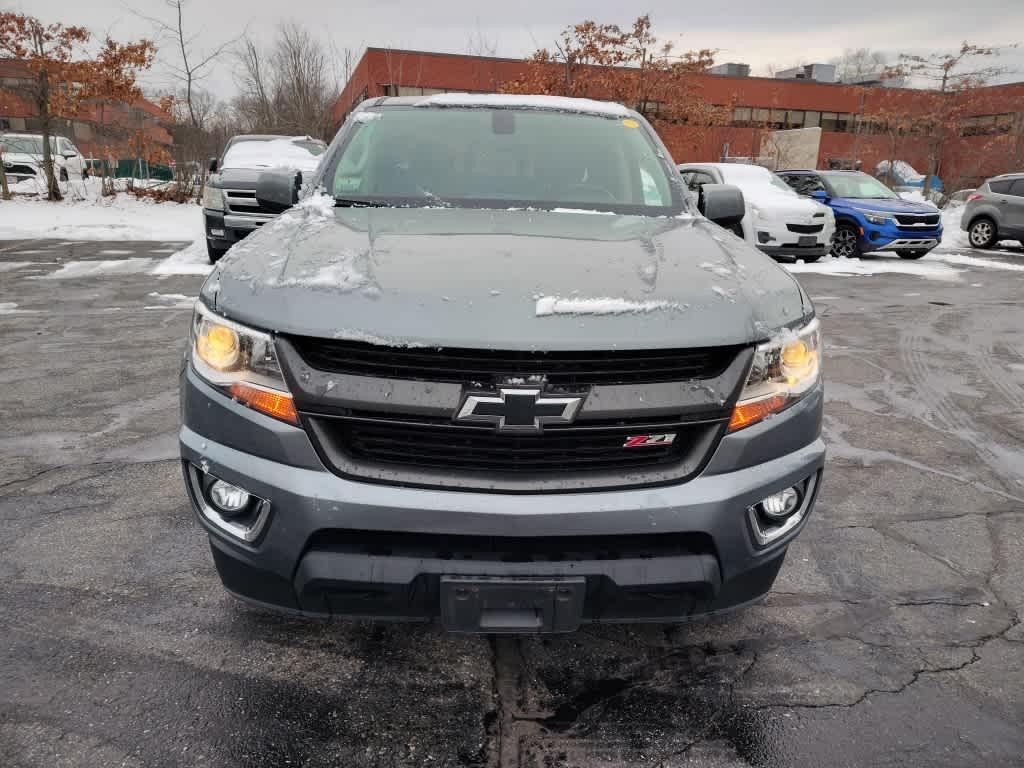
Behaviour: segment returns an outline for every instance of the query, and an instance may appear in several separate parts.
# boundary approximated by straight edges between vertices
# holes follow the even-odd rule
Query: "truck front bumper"
[[[310,615],[429,621],[440,617],[449,629],[471,631],[567,631],[589,621],[679,621],[729,610],[757,600],[769,590],[784,559],[786,548],[807,522],[818,491],[826,451],[820,437],[821,389],[770,420],[724,438],[703,474],[685,484],[604,492],[524,494],[445,491],[352,481],[325,470],[304,431],[256,413],[218,393],[187,369],[181,382],[185,423],[180,432],[181,456],[190,499],[210,538],[214,560],[226,588],[237,597],[261,605]],[[253,541],[244,541],[211,518],[201,491],[204,476],[222,479],[266,501],[266,513]],[[748,509],[769,495],[792,486],[804,488],[798,520],[769,545],[759,545]],[[522,611],[493,612],[493,602],[540,605],[534,616],[518,621]],[[765,444],[793,449],[761,462]],[[263,457],[249,452],[257,444]]]

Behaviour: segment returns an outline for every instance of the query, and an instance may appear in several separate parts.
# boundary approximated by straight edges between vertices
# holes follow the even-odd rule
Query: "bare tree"
[[[845,83],[857,83],[873,78],[879,78],[884,74],[888,80],[899,80],[892,85],[903,85],[903,78],[891,74],[889,56],[884,52],[867,48],[860,48],[854,49],[846,48],[841,56],[833,58],[829,63],[836,65],[837,81]]]
[[[235,52],[236,64],[236,79],[240,93],[234,105],[251,130],[277,133],[306,134],[329,140],[333,131],[332,110],[340,89],[339,70],[347,79],[353,67],[353,56],[350,50],[339,51],[326,44],[307,30],[292,21],[278,25],[274,41],[268,49],[263,49],[250,39],[245,39]]]

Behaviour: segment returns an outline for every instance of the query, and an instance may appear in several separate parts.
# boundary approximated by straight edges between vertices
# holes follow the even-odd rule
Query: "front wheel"
[[[840,224],[837,228],[832,242],[831,255],[838,258],[858,258],[861,254],[859,242],[859,236],[856,228],[849,224]]]
[[[994,223],[991,219],[985,218],[980,218],[972,222],[968,230],[969,241],[972,247],[986,249],[991,247],[996,243],[997,231]]]
[[[920,250],[916,251],[902,251],[898,253],[898,254],[901,259],[914,260],[919,259],[926,255],[928,251],[924,250]]]

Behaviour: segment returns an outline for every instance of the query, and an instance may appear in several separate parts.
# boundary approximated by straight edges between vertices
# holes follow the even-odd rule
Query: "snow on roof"
[[[429,96],[417,101],[416,106],[471,107],[517,108],[561,111],[594,114],[612,117],[627,117],[632,113],[619,103],[598,101],[589,99],[542,95],[446,93]]]

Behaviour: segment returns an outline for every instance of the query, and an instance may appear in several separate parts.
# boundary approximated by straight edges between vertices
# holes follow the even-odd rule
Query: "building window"
[[[804,127],[819,127],[821,119],[821,112],[809,110],[805,112]]]
[[[752,118],[752,111],[750,107],[736,107],[733,109],[732,124],[739,127],[749,126]]]

